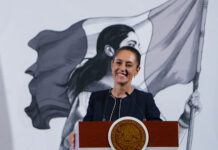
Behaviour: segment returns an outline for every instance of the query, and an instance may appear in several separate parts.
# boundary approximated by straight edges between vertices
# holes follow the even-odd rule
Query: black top
[[[123,98],[116,98],[111,95],[110,90],[99,91],[97,92],[93,92],[90,97],[89,104],[87,111],[87,113],[84,118],[83,121],[101,121],[105,120],[103,119],[104,117],[106,121],[113,121],[121,117],[128,116],[134,117],[139,119],[140,120],[144,120],[145,117],[147,121],[154,120],[161,120],[160,117],[160,112],[155,103],[153,97],[151,93],[148,93],[134,89],[134,91],[129,95]]]

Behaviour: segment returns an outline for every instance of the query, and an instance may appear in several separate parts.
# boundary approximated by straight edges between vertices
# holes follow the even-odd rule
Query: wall
[[[107,1],[97,0],[87,1],[81,0],[76,2],[71,0],[62,1],[54,0],[49,0],[45,1],[41,0],[35,1],[21,0],[17,1],[13,0],[1,0],[0,5],[0,16],[1,20],[0,29],[0,67],[0,116],[0,149],[5,150],[39,150],[58,149],[58,147],[65,118],[53,119],[50,124],[51,130],[40,130],[33,128],[31,121],[24,112],[24,108],[29,105],[31,98],[28,88],[28,83],[32,78],[23,72],[36,60],[36,52],[27,46],[27,42],[40,31],[45,29],[60,30],[64,30],[72,24],[79,20],[85,18],[101,16],[130,16],[153,8],[165,1],[163,0],[149,1],[137,0],[133,1],[129,0],[113,0]],[[200,83],[199,91],[201,94],[201,100],[203,109],[195,120],[195,124],[193,146],[193,150],[202,150],[206,149],[215,150],[218,146],[217,140],[218,138],[218,122],[216,114],[218,113],[217,105],[218,87],[218,62],[216,49],[218,48],[217,40],[218,28],[217,30],[218,18],[217,1],[209,1],[203,56],[202,63],[202,70],[200,78]],[[177,85],[160,92],[156,97],[156,102],[164,115],[169,120],[178,120],[179,116],[183,110],[184,104],[192,89],[192,84],[187,85]],[[186,138],[179,149],[185,149]]]

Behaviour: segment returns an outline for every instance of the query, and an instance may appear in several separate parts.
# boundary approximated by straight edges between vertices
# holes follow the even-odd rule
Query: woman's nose
[[[125,70],[126,68],[125,64],[122,64],[120,67],[121,70]]]

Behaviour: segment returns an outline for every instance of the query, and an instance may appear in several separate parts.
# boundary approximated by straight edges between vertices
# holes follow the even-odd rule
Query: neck
[[[126,97],[126,92],[130,93],[135,89],[130,85],[132,84],[128,85],[121,85],[117,84],[119,85],[115,84],[114,88],[111,90],[113,91],[111,91],[113,96],[121,98]]]

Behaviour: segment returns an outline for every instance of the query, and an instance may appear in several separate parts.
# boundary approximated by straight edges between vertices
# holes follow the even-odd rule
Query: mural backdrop
[[[217,121],[213,119],[217,110],[215,108],[215,97],[217,88],[215,74],[218,72],[214,56],[210,49],[215,49],[213,37],[216,32],[210,32],[217,20],[210,18],[210,7],[207,9],[207,0],[177,0],[149,2],[145,1],[109,1],[75,2],[71,1],[61,2],[56,1],[38,2],[27,2],[23,0],[20,4],[11,6],[17,2],[3,2],[2,9],[4,22],[1,26],[0,33],[1,65],[1,83],[0,87],[2,110],[5,117],[1,117],[2,126],[0,131],[5,131],[0,137],[4,149],[56,149],[65,150],[70,149],[66,139],[73,129],[75,122],[83,118],[86,112],[90,92],[111,87],[107,82],[102,82],[108,70],[112,54],[105,54],[105,49],[115,49],[125,45],[133,46],[139,49],[142,56],[142,68],[140,73],[133,82],[134,87],[153,93],[157,104],[161,111],[164,120],[178,120],[183,112],[185,104],[194,87],[200,91],[203,109],[197,116],[195,120],[192,149],[215,148],[217,137]],[[185,149],[187,139],[186,135],[180,143],[180,149]],[[210,136],[210,142],[204,142],[206,136]],[[205,27],[206,14],[208,11],[207,19]],[[32,76],[24,74],[26,72]]]

